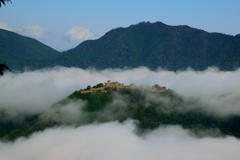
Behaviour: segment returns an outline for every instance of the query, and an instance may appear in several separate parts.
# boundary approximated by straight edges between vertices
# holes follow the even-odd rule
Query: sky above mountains
[[[12,31],[22,35],[34,38],[47,45],[48,45],[57,50],[62,51],[75,47],[84,40],[93,39],[97,39],[113,28],[124,27],[144,21],[155,22],[160,21],[168,25],[187,25],[195,28],[202,29],[209,32],[218,32],[226,34],[235,35],[240,33],[240,23],[239,19],[240,11],[240,1],[236,0],[204,0],[200,1],[180,0],[173,0],[169,1],[159,0],[148,0],[130,1],[123,0],[119,1],[101,0],[102,1],[94,0],[89,1],[85,0],[60,1],[54,0],[48,1],[26,0],[16,1],[18,0],[12,0],[12,4],[8,3],[0,8],[0,28]]]

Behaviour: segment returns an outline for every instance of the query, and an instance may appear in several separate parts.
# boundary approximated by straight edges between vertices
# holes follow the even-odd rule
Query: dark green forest
[[[180,26],[172,26],[166,25],[160,22],[153,23],[143,22],[138,24],[130,26],[126,28],[117,28],[110,31],[100,38],[96,40],[85,41],[76,47],[70,50],[61,53],[55,57],[54,56],[55,62],[54,63],[66,66],[74,66],[84,68],[91,66],[94,66],[99,69],[112,68],[134,67],[145,66],[154,69],[160,67],[175,71],[184,69],[190,67],[196,70],[203,70],[210,66],[214,66],[218,67],[222,70],[233,70],[240,66],[240,35],[232,36],[219,33],[211,33],[198,29],[192,28],[186,25]]]
[[[49,67],[59,66],[72,67],[78,67],[83,68],[94,67],[98,69],[115,68],[122,68],[126,67],[133,68],[141,66],[145,66],[153,70],[159,67],[164,68],[171,71],[184,70],[189,66],[195,70],[204,70],[208,67],[215,66],[222,70],[236,70],[240,65],[240,34],[235,36],[218,33],[211,33],[184,25],[178,26],[171,26],[158,22],[155,23],[144,22],[124,28],[118,28],[111,30],[97,40],[88,40],[83,42],[74,48],[61,53],[33,39],[22,36],[15,33],[3,30],[0,30],[0,63],[5,63],[10,69],[23,71],[25,66],[31,70]]]
[[[113,121],[125,122],[127,120],[134,120],[136,127],[136,134],[140,135],[150,130],[155,129],[160,126],[173,125],[180,125],[185,129],[189,129],[196,136],[200,137],[209,136],[214,136],[212,137],[230,135],[240,139],[240,116],[227,116],[223,117],[215,115],[212,115],[201,110],[201,102],[185,100],[183,97],[170,90],[161,93],[157,92],[151,92],[147,90],[135,89],[131,89],[123,91],[118,91],[115,89],[106,88],[106,92],[97,91],[92,93],[81,93],[81,90],[75,92],[66,98],[50,107],[45,111],[38,114],[32,115],[24,113],[20,113],[16,116],[8,117],[11,111],[2,108],[0,112],[0,137],[2,141],[12,141],[22,136],[27,137],[36,132],[42,131],[47,128],[51,128],[55,126],[69,126],[76,127],[93,123],[101,123]],[[62,121],[64,118],[63,111],[64,107],[74,102],[78,106],[79,114],[76,120],[69,122]],[[195,103],[195,105],[199,105],[199,108],[189,110],[188,107],[191,103]],[[46,119],[46,114],[50,113],[52,111],[51,116]],[[80,103],[79,100],[85,104]]]
[[[0,63],[2,63],[6,65],[13,70],[18,70],[22,71],[26,68],[39,68],[43,67],[42,65],[48,60],[57,55],[59,52],[45,45],[34,39],[27,37],[8,31],[1,29],[0,30]]]

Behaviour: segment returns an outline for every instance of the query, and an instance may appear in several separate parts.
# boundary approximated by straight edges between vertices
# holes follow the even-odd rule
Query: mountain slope
[[[144,22],[136,25],[132,25],[126,28],[119,28],[111,30],[102,37],[96,40],[85,41],[73,49],[63,52],[54,58],[53,64],[57,65],[72,66],[86,68],[90,66],[94,66],[101,69],[108,68],[116,68],[131,67],[146,66],[152,69],[159,67],[167,68],[169,70],[175,70],[184,69],[188,67],[191,67],[197,70],[203,70],[210,66],[216,66],[223,70],[232,70],[240,66],[240,48],[239,50],[240,42],[240,35],[234,36],[226,35],[218,33],[209,33],[202,30],[196,29],[186,26],[169,26],[159,22],[154,23]]]
[[[233,70],[240,67],[240,34],[235,36],[228,35],[217,33],[211,33],[201,30],[192,28],[188,26],[169,26],[159,22],[153,23],[143,22],[138,24],[130,26],[126,28],[117,28],[110,31],[100,38],[96,40],[91,40],[85,41],[72,49],[61,53],[31,38],[25,37],[12,32],[0,29],[0,63],[4,63],[13,70],[23,70],[25,66],[33,69],[37,69],[45,67],[52,67],[58,65],[69,67],[82,67],[80,68],[95,67],[100,69],[113,68],[121,68],[128,67],[132,68],[142,66],[146,66],[153,70],[160,67],[175,71],[190,67],[196,70],[203,70],[210,66],[215,66],[220,68],[220,70]]]
[[[199,101],[188,100],[170,90],[166,90],[165,92],[153,92],[145,88],[118,90],[115,88],[107,88],[103,91],[97,90],[98,91],[87,93],[82,93],[83,90],[76,91],[66,98],[50,107],[38,114],[30,115],[15,111],[8,108],[0,108],[0,140],[3,141],[15,140],[20,137],[27,137],[37,132],[50,128],[58,126],[73,126],[77,127],[83,125],[109,122],[114,121],[123,122],[127,120],[134,120],[138,134],[144,133],[155,129],[160,126],[173,125],[181,125],[184,129],[188,129],[195,135],[200,137],[211,136],[215,137],[228,135],[240,138],[240,115],[231,115],[224,117],[208,113],[201,109],[203,104]],[[192,108],[194,104],[196,107]]]
[[[15,69],[22,70],[24,66],[25,67],[28,66],[32,66],[36,67],[42,63],[42,62],[52,58],[58,54],[59,52],[45,45],[34,39],[22,36],[18,34],[8,31],[0,29],[0,63],[3,63],[9,66],[10,68]]]

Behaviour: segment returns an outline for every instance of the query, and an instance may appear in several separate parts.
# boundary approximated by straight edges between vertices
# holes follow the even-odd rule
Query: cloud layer
[[[207,105],[203,105],[205,110],[211,113],[224,114],[240,114],[240,84],[239,80],[240,74],[240,70],[224,72],[214,68],[210,68],[202,72],[190,70],[186,71],[173,72],[160,69],[156,71],[152,71],[147,68],[143,67],[132,69],[108,69],[99,71],[94,69],[89,69],[85,70],[78,68],[55,67],[51,69],[47,69],[30,72],[18,73],[19,74],[6,73],[0,80],[1,81],[0,86],[1,91],[0,94],[0,107],[12,107],[30,112],[40,111],[57,102],[77,90],[86,88],[89,84],[91,86],[108,81],[108,80],[117,81],[126,85],[133,83],[136,85],[147,85],[151,86],[158,83],[161,86],[165,86],[175,91],[179,94],[189,99],[197,100],[203,104],[209,104]],[[194,108],[196,106],[190,106]]]
[[[4,143],[0,142],[0,159],[4,159],[13,160],[18,159],[33,160],[63,160],[67,159],[71,160],[86,159],[103,159],[107,160],[113,159],[118,160],[127,159],[132,160],[136,159],[140,160],[153,159],[159,159],[172,160],[176,159],[181,160],[191,159],[198,160],[204,159],[209,160],[224,160],[229,159],[234,160],[238,160],[240,155],[239,151],[240,147],[240,141],[232,137],[220,138],[210,138],[208,137],[199,139],[190,135],[188,130],[185,130],[178,126],[171,126],[161,127],[149,133],[142,137],[138,136],[134,133],[134,126],[132,121],[128,121],[123,124],[119,124],[118,122],[113,122],[102,124],[96,124],[74,128],[69,127],[48,129],[42,132],[36,133],[28,139],[19,139],[13,143]]]
[[[139,159],[162,159],[169,160],[180,159],[187,159],[226,160],[224,159],[238,160],[240,156],[240,141],[234,137],[216,138],[209,137],[199,138],[195,137],[189,131],[184,129],[179,126],[162,126],[142,136],[138,136],[135,132],[135,126],[133,121],[129,120],[122,124],[114,122],[81,126],[77,128],[69,127],[50,128],[41,132],[35,133],[29,138],[20,138],[13,142],[0,142],[0,159],[4,159],[11,160],[16,159],[55,160],[67,159],[71,160],[86,159]],[[4,76],[0,78],[0,108],[16,109],[19,113],[37,113],[45,110],[51,105],[59,101],[75,91],[84,88],[88,85],[92,86],[109,80],[118,81],[127,85],[133,83],[136,85],[147,85],[151,86],[155,84],[169,88],[188,99],[207,105],[201,105],[202,109],[211,114],[217,114],[230,115],[235,114],[240,115],[240,84],[239,80],[240,76],[240,70],[228,72],[223,72],[213,67],[201,72],[197,72],[192,70],[173,72],[160,69],[156,71],[152,71],[147,68],[143,67],[132,69],[110,69],[102,70],[73,68],[55,67],[55,68],[32,71],[26,71],[22,73],[15,73],[6,72]],[[70,123],[79,119],[79,115],[84,116],[78,108],[84,105],[85,101],[79,101],[68,104],[56,112],[60,113],[56,116],[54,108],[45,115],[45,119],[54,117],[56,121],[62,121]],[[106,107],[105,111],[99,115],[99,118],[103,117],[109,119],[113,119],[110,114],[119,109],[125,107],[126,103],[120,95],[115,95],[114,101]],[[147,95],[145,100],[146,104],[151,101],[164,103],[168,103],[168,99],[158,99],[151,95]],[[197,107],[193,105],[189,109]],[[121,111],[117,115],[121,116]]]

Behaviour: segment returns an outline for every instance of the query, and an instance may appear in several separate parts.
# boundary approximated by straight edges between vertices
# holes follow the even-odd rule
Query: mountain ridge
[[[9,31],[1,29],[0,30],[0,62],[5,64],[9,66],[10,68],[15,69],[19,69],[30,66],[36,66],[43,61],[49,60],[50,59],[58,54],[59,54],[59,52],[44,44],[35,39],[20,35],[16,33]]]
[[[86,68],[90,67],[94,67],[98,69],[117,68],[134,68],[144,66],[154,70],[160,67],[169,70],[175,71],[180,70],[184,70],[189,67],[195,70],[204,70],[212,66],[218,67],[221,70],[234,70],[240,67],[240,34],[235,36],[212,32],[212,33],[199,29],[193,28],[186,25],[171,26],[160,22],[151,23],[149,22],[142,22],[125,28],[119,27],[111,30],[98,39],[84,41],[74,48],[60,53],[45,45],[45,47],[39,45],[41,49],[23,46],[23,49],[19,49],[23,55],[16,53],[16,43],[10,44],[4,49],[15,49],[16,55],[22,55],[17,57],[4,58],[2,48],[0,42],[0,47],[1,63],[5,63],[11,68],[18,68],[28,67],[33,70],[42,68],[58,66]],[[29,57],[26,47],[30,49],[32,54],[36,49],[40,54],[33,54]],[[45,52],[43,57],[38,57],[46,50],[50,56],[46,56]]]
[[[186,25],[176,26],[172,26],[166,25],[161,22],[152,23],[146,22],[141,22],[141,23],[124,28],[117,28],[110,31],[100,38],[96,40],[85,41],[74,48],[59,54],[56,59],[63,60],[64,58],[66,64],[69,66],[73,65],[77,67],[86,68],[89,66],[94,66],[99,69],[112,68],[134,67],[145,66],[151,69],[155,69],[159,67],[165,68],[169,70],[174,70],[185,69],[188,67],[198,70],[203,70],[210,66],[216,66],[223,70],[233,70],[239,66],[240,57],[238,55],[240,52],[238,45],[240,42],[238,36],[227,35],[220,33],[211,33],[198,29],[192,28]],[[226,57],[229,58],[227,62],[228,66],[224,65]],[[232,53],[228,53],[230,49]],[[70,58],[72,54],[74,58]],[[233,43],[234,39],[236,44]]]

